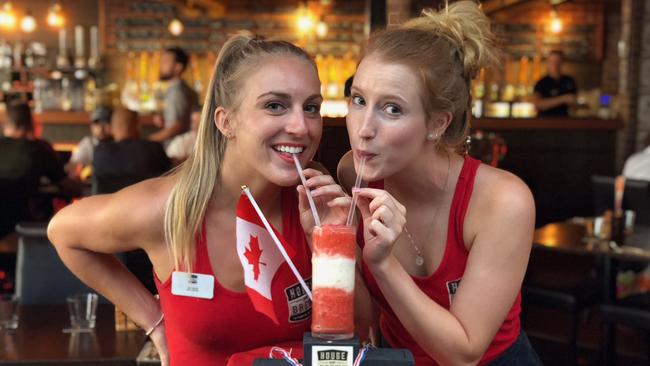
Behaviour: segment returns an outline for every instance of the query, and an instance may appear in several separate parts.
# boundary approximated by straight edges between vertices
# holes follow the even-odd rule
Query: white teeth
[[[282,152],[293,154],[301,153],[304,149],[303,147],[297,147],[289,146],[279,145],[275,147],[275,150]]]

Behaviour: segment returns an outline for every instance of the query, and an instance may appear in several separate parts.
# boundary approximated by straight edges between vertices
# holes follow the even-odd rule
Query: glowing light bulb
[[[2,7],[0,11],[0,27],[7,29],[11,29],[15,28],[16,24],[16,16],[12,6],[11,2],[6,2]]]
[[[27,15],[23,17],[21,21],[20,26],[23,32],[29,33],[33,32],[36,28],[36,21],[35,19],[32,15],[28,14]]]
[[[47,23],[51,26],[56,28],[60,28],[64,25],[65,21],[64,17],[61,13],[61,8],[60,4],[57,3],[52,6],[49,11],[47,15]]]
[[[171,20],[169,24],[168,29],[171,34],[175,36],[178,36],[183,33],[184,29],[184,25],[183,24],[178,18],[175,18]]]
[[[563,25],[561,20],[558,16],[556,11],[554,9],[551,13],[550,29],[552,33],[559,33],[562,31]]]
[[[317,24],[316,29],[316,35],[320,38],[325,38],[328,32],[328,28],[327,24],[323,21],[321,21]]]

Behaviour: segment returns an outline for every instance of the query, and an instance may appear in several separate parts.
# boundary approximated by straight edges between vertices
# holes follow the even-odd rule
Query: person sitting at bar
[[[3,130],[4,136],[0,137],[0,179],[2,183],[2,198],[0,203],[1,209],[0,237],[12,231],[16,223],[22,220],[30,220],[48,216],[51,212],[51,204],[47,212],[35,212],[35,209],[30,208],[29,201],[35,198],[38,194],[38,189],[42,178],[46,178],[50,183],[55,184],[62,182],[65,176],[63,168],[54,149],[48,142],[34,137],[33,121],[30,108],[27,104],[20,102],[10,102],[7,107]]]
[[[411,349],[417,366],[490,364],[495,365],[541,365],[520,324],[520,292],[532,245],[535,217],[534,201],[530,190],[517,176],[456,152],[466,139],[471,113],[470,82],[481,70],[495,64],[498,59],[489,20],[474,1],[457,1],[438,11],[427,11],[402,25],[372,34],[354,76],[346,124],[352,149],[339,163],[339,177],[344,187],[351,187],[355,177],[355,168],[365,164],[361,177],[370,186],[353,190],[362,218],[359,236],[363,254],[362,271],[367,286],[380,308],[379,326],[383,337],[391,347]]]
[[[650,181],[650,133],[648,133],[644,140],[644,146],[643,150],[633,154],[625,161],[622,174],[628,179],[632,179]]]
[[[166,150],[167,155],[171,160],[173,166],[177,166],[188,158],[191,154],[194,147],[201,116],[201,108],[197,107],[191,114],[191,130],[173,138]]]
[[[66,167],[69,177],[79,178],[84,168],[92,166],[94,149],[100,141],[112,138],[110,129],[110,125],[112,112],[112,108],[105,106],[99,106],[91,113],[89,126],[90,130],[90,136],[86,136],[81,139],[76,149],[74,150]]]
[[[160,142],[167,146],[173,137],[182,134],[190,129],[190,117],[191,113],[197,104],[198,97],[195,91],[182,80],[181,76],[186,69],[189,61],[187,53],[180,48],[176,47],[172,47],[166,49],[162,54],[160,60],[160,80],[169,82],[164,98],[164,109],[162,118],[158,115],[155,116],[154,123],[163,128],[149,136],[149,140]]]
[[[323,224],[344,224],[351,201],[331,177],[308,166],[318,147],[322,133],[320,84],[314,60],[303,50],[285,41],[268,41],[237,34],[222,46],[210,81],[195,148],[186,162],[167,176],[144,181],[113,194],[89,197],[63,209],[50,222],[48,234],[65,264],[83,281],[110,300],[151,337],[161,357],[162,366],[245,365],[231,355],[264,347],[266,357],[271,346],[293,347],[294,357],[302,355],[302,336],[310,329],[311,309],[307,294],[290,299],[285,289],[301,285],[284,263],[274,278],[280,278],[270,288],[275,309],[280,312],[277,323],[255,309],[244,284],[244,273],[237,249],[235,212],[242,193],[242,184],[247,185],[270,223],[279,229],[295,252],[294,265],[305,279],[311,274],[309,237],[315,226],[303,186],[296,186],[300,179],[290,152],[295,154],[305,168],[306,184],[313,193]],[[160,296],[160,303],[110,254],[137,248],[144,249],[153,264],[154,279]],[[201,288],[200,294],[185,290],[190,284],[180,272],[191,272]]]
[[[569,115],[569,107],[575,105],[577,100],[577,87],[574,79],[571,77],[562,73],[563,53],[558,50],[552,50],[547,57],[547,70],[548,74],[538,81],[534,87],[533,102],[538,112],[538,117],[565,117]]]
[[[140,138],[140,128],[137,113],[124,108],[117,108],[111,117],[111,128],[114,140],[103,140],[94,149],[92,188],[93,193],[112,193],[129,185],[151,178],[160,176],[170,168],[170,161],[160,143]]]

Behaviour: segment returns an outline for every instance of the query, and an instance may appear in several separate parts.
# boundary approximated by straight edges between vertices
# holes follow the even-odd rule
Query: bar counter
[[[590,176],[595,175],[615,175],[616,134],[623,126],[623,121],[616,119],[578,118],[535,118],[525,119],[507,118],[503,119],[491,118],[473,119],[471,125],[472,129],[495,133],[505,140],[508,152],[498,166],[515,174],[528,184],[534,195],[536,204],[536,225],[541,226],[550,222],[560,221],[575,216],[588,216],[593,214],[592,190]]]
[[[113,305],[99,304],[97,311],[97,324],[94,332],[77,334],[63,333],[62,329],[69,326],[69,318],[67,306],[63,305],[30,305],[22,306],[20,310],[20,324],[18,329],[10,331],[6,330],[0,330],[0,365],[33,365],[43,366],[47,365],[66,366],[70,365],[81,366],[101,365],[114,366],[136,366],[136,360],[147,338],[142,331],[132,331],[116,332],[114,328]]]
[[[594,131],[607,131],[618,130],[623,127],[623,122],[618,119],[579,118],[544,118],[537,117],[533,118],[473,118],[470,126],[474,129],[481,129],[493,131],[510,130],[571,130]]]
[[[624,126],[620,119],[576,118],[473,118],[471,122],[472,132],[480,130],[486,133],[495,133],[504,139],[507,146],[507,152],[504,159],[499,162],[499,166],[519,176],[532,190],[536,203],[536,223],[538,227],[550,222],[560,221],[573,216],[587,216],[593,214],[592,196],[590,176],[595,175],[616,175],[615,167],[616,133]],[[331,172],[335,172],[339,159],[350,147],[344,118],[324,118],[323,137],[317,159],[325,165]]]

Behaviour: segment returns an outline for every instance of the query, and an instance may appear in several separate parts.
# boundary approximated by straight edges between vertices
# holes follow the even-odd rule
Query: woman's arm
[[[159,319],[161,312],[158,302],[146,288],[112,254],[140,248],[144,249],[155,264],[156,270],[171,271],[171,261],[167,256],[164,241],[163,221],[165,204],[171,185],[171,178],[160,178],[146,181],[124,189],[115,194],[94,196],[84,199],[61,210],[50,222],[48,229],[48,236],[65,265],[82,281],[96,290],[125,312],[134,322],[146,330],[150,329]],[[158,328],[151,338],[159,337]]]
[[[530,252],[534,227],[534,201],[528,188],[518,178],[506,173],[500,173],[498,179],[490,184],[490,190],[485,194],[475,193],[478,199],[473,198],[468,211],[464,232],[470,232],[471,247],[465,273],[448,311],[436,303],[419,289],[398,261],[392,254],[376,256],[366,252],[374,250],[366,242],[364,257],[377,259],[368,261],[372,272],[385,297],[402,323],[420,346],[440,364],[467,365],[478,363],[510,310],[520,289]],[[373,221],[376,245],[380,253],[386,253],[386,249],[381,247],[382,237],[394,240],[399,234],[395,228],[400,225],[385,226],[372,216],[369,221]],[[366,206],[365,212],[378,212],[381,206],[375,207]],[[388,214],[384,210],[382,217]]]

